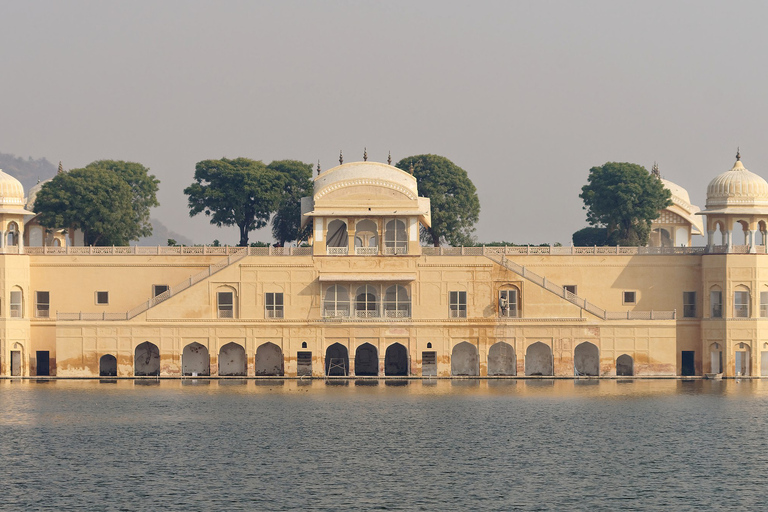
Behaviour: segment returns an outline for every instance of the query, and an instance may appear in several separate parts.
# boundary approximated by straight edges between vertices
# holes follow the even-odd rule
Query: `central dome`
[[[0,170],[0,207],[4,206],[13,207],[24,207],[24,192],[22,184],[14,177]]]
[[[708,185],[706,205],[707,209],[720,209],[731,206],[738,207],[768,206],[768,182],[758,175],[745,168],[737,155],[737,160],[732,168],[714,178]]]

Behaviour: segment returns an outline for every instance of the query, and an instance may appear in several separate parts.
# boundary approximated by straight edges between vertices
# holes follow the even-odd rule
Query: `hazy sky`
[[[342,148],[347,161],[361,160],[364,146],[371,160],[385,161],[389,150],[395,161],[412,154],[440,153],[466,169],[478,190],[482,209],[476,235],[480,241],[504,240],[519,243],[561,242],[568,246],[572,232],[587,225],[579,194],[590,167],[610,161],[631,161],[650,167],[657,160],[663,176],[688,189],[693,202],[703,208],[707,182],[732,166],[738,145],[746,168],[768,177],[766,129],[768,118],[768,6],[765,2],[647,1],[544,2],[352,1],[0,1],[0,152],[44,158],[72,169],[103,158],[141,161],[160,179],[159,206],[153,213],[169,227],[199,242],[237,243],[237,229],[211,227],[204,216],[189,218],[183,188],[191,183],[197,160],[242,156],[266,161],[291,158],[333,167]],[[272,240],[268,232],[253,233],[251,240]]]

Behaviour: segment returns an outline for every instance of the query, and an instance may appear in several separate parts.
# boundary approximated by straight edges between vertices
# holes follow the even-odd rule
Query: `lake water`
[[[0,380],[0,510],[617,510],[699,510],[704,509],[763,510],[768,496],[768,381],[677,381],[673,380],[611,381],[409,381],[402,386],[370,381],[333,386],[317,380],[304,385],[295,381],[178,381],[142,382],[56,381],[44,382]]]

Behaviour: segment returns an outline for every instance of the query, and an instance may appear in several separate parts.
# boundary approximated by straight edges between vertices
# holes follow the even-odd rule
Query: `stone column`
[[[749,252],[752,253],[756,253],[756,237],[757,231],[758,230],[754,229],[749,231],[750,247]]]
[[[714,235],[715,231],[713,230],[708,230],[707,233],[708,233],[707,244],[709,250],[711,250],[714,244]]]

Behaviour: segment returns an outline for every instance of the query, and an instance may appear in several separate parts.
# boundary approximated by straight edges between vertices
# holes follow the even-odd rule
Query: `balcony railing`
[[[378,247],[355,247],[355,255],[367,255],[369,256],[374,255],[372,256],[378,255]]]
[[[347,255],[348,253],[348,247],[344,246],[345,247],[327,247],[327,255]]]

